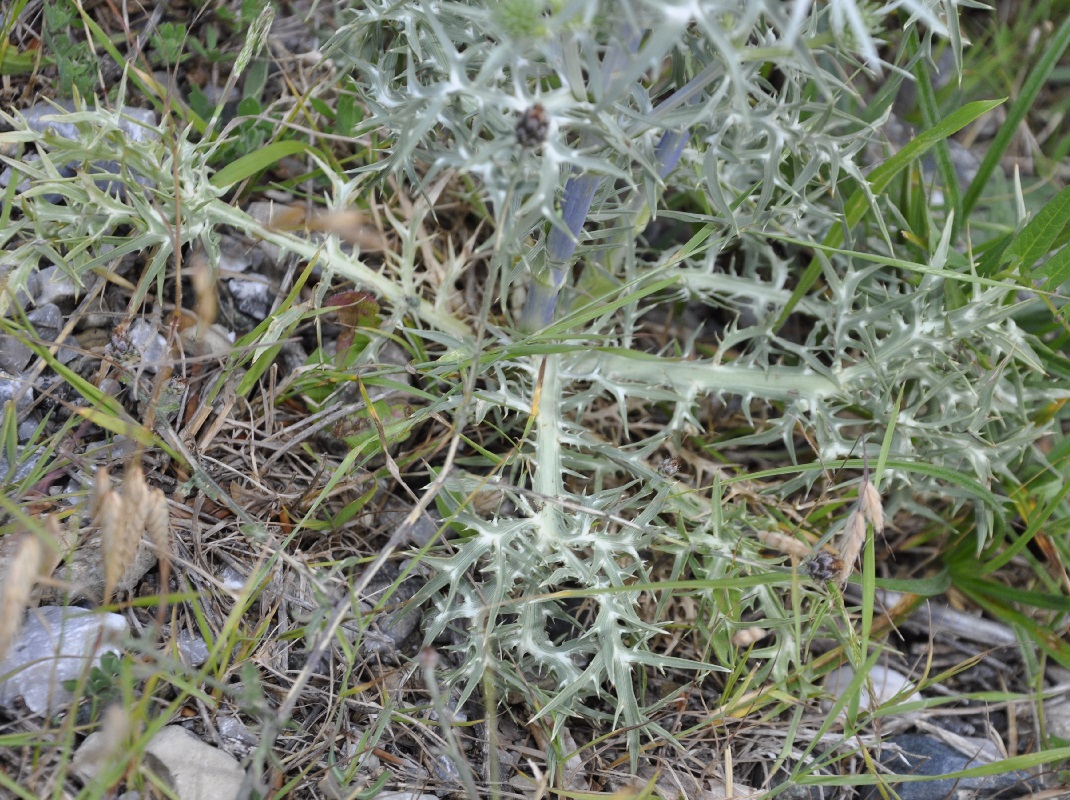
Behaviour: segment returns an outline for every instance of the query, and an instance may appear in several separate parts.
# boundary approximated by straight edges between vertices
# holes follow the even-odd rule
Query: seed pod
[[[839,577],[845,568],[841,559],[829,553],[822,551],[816,553],[805,562],[804,566],[813,580],[822,583]]]
[[[535,103],[521,114],[516,125],[515,132],[517,141],[520,146],[526,148],[534,148],[541,144],[545,141],[548,132],[549,124],[544,107],[540,103]]]

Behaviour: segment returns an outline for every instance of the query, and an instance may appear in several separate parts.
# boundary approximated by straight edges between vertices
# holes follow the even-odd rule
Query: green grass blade
[[[314,150],[308,144],[294,140],[284,140],[274,142],[241,157],[221,169],[209,181],[215,188],[226,189],[241,181],[256,175],[284,158]]]
[[[997,133],[963,198],[962,205],[963,214],[968,216],[978,201],[992,174],[999,164],[1019,126],[1035,103],[1052,72],[1070,42],[1070,15],[1063,22],[1052,38],[1047,49],[1026,80],[1020,92],[1008,109],[1007,117]]]

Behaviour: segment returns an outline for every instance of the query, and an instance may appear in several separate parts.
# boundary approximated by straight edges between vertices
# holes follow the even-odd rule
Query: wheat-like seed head
[[[153,488],[148,495],[148,503],[146,519],[146,529],[150,540],[157,550],[159,558],[166,558],[170,550],[169,512],[165,495],[159,488]]]
[[[761,531],[756,535],[759,541],[771,548],[800,559],[808,558],[812,553],[810,546],[788,535],[775,531]]]
[[[882,502],[879,492],[867,477],[863,481],[859,498],[859,504],[862,515],[873,526],[876,533],[883,533],[885,522]]]
[[[840,551],[840,557],[842,564],[839,580],[841,585],[845,583],[853,572],[856,561],[866,540],[866,521],[861,511],[856,507],[849,516],[842,537]]]
[[[136,540],[132,547],[128,540],[126,521],[123,517],[124,511],[122,500],[115,492],[109,492],[101,498],[96,516],[94,520],[100,530],[101,542],[101,555],[103,562],[105,578],[104,594],[102,599],[104,603],[110,602],[112,593],[119,580],[136,553]]]
[[[745,648],[759,641],[767,636],[769,632],[767,629],[756,627],[749,627],[735,632],[731,640],[733,645],[740,648]]]
[[[89,512],[91,517],[95,519],[97,515],[104,497],[112,490],[109,472],[106,467],[101,467],[97,469],[89,500]]]
[[[0,655],[2,659],[19,629],[44,557],[44,550],[39,539],[31,534],[24,534],[13,557],[10,561],[0,586]]]
[[[128,469],[122,489],[123,512],[127,527],[127,535],[133,542],[135,552],[146,530],[150,507],[150,490],[145,480],[143,472],[138,463],[132,462]]]

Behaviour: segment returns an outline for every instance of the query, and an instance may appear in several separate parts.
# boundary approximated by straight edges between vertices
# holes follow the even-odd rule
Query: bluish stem
[[[565,283],[578,243],[578,238],[589,213],[597,189],[602,179],[600,175],[584,174],[571,177],[566,185],[562,202],[563,225],[554,224],[546,240],[544,268],[533,270],[533,280],[521,318],[521,329],[531,332],[545,328],[553,322],[556,313],[559,294]],[[656,147],[655,158],[659,178],[664,179],[674,170],[689,139],[688,131],[666,131]],[[612,81],[613,75],[622,69],[623,59],[635,54],[641,41],[641,34],[626,23],[622,36],[627,49],[615,46],[603,58],[603,86]],[[699,81],[693,80],[667,99],[665,103],[693,102],[693,94],[700,89],[711,79],[704,72]]]

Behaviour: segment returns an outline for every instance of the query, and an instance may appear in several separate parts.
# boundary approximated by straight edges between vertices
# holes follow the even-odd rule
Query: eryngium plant
[[[652,662],[646,644],[657,628],[639,617],[630,584],[648,579],[645,554],[655,541],[676,540],[674,525],[695,526],[688,544],[718,558],[711,575],[748,564],[748,545],[722,533],[718,510],[668,486],[648,461],[661,443],[700,430],[694,404],[710,394],[777,403],[785,413],[760,438],[790,438],[798,421],[813,431],[821,456],[844,456],[869,430],[878,438],[895,401],[884,369],[923,371],[920,384],[962,400],[973,375],[944,358],[932,326],[944,314],[931,285],[911,299],[914,284],[864,285],[872,270],[851,277],[831,296],[805,298],[796,308],[823,321],[805,342],[779,337],[774,321],[790,300],[789,265],[762,235],[818,241],[835,218],[834,193],[846,177],[865,186],[860,155],[891,104],[862,115],[850,75],[882,73],[877,37],[886,22],[959,41],[953,0],[903,0],[886,4],[765,0],[476,2],[370,0],[351,12],[330,45],[337,64],[354,71],[367,132],[376,132],[382,155],[356,171],[403,174],[417,191],[452,171],[469,177],[497,228],[489,243],[498,297],[509,298],[516,283],[527,289],[520,317],[503,301],[504,324],[496,328],[506,355],[480,371],[479,420],[492,417],[498,430],[515,431],[516,419],[534,418],[524,457],[495,464],[513,479],[506,485],[458,479],[453,485],[455,519],[470,531],[449,557],[433,562],[439,573],[424,595],[443,592],[429,638],[453,626],[463,629],[459,675],[470,692],[489,671],[548,711],[598,713],[588,701],[610,686],[617,714],[635,731],[645,723],[633,690],[633,668]],[[669,359],[637,351],[633,336],[650,295],[672,286],[671,302],[696,298],[739,315],[723,333],[742,354],[737,363]],[[706,212],[677,216],[705,228],[694,244],[645,266],[636,255],[636,238],[668,189],[699,194]],[[627,431],[629,404],[660,404],[673,410],[662,429],[624,448],[591,435],[583,418],[613,400]],[[595,588],[593,619],[570,634],[565,602],[552,591]],[[1014,325],[1002,311],[994,318],[963,315],[961,335],[974,343],[996,331],[1011,346]],[[468,492],[489,486],[504,495],[511,513],[478,515],[464,505]],[[509,351],[519,332],[569,344],[537,359]],[[934,418],[932,393],[921,393],[909,426]],[[751,256],[737,274],[726,273],[723,252],[731,246]],[[755,589],[751,596],[769,617],[783,615],[769,591]],[[979,420],[959,418],[950,427],[972,436]],[[851,365],[855,348],[878,346],[870,360]],[[902,455],[913,455],[916,429],[903,434]],[[591,481],[584,495],[564,481],[566,475]],[[828,260],[829,277],[838,283],[844,264]],[[992,470],[984,456],[969,464],[986,476]],[[459,341],[442,376],[456,369]],[[569,283],[577,261],[584,266],[575,287]],[[598,302],[619,304],[598,314]]]

